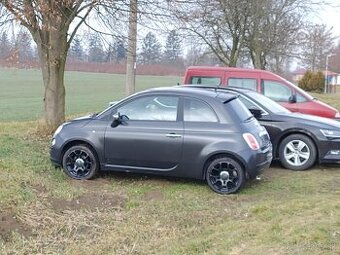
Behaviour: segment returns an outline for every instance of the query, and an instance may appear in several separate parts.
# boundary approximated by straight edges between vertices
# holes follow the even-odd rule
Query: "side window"
[[[298,103],[307,102],[307,99],[301,95],[301,94],[297,92],[296,95],[296,102]]]
[[[282,102],[287,102],[289,101],[289,97],[293,94],[292,93],[291,89],[287,86],[281,83],[275,81],[263,80],[263,94],[268,97],[275,101]]]
[[[207,104],[201,101],[194,99],[190,98],[186,98],[184,102],[184,121],[191,122],[218,122],[218,119],[213,109]]]
[[[221,85],[221,78],[219,77],[197,76],[192,76],[190,82],[190,84],[195,84],[211,86],[217,86]]]
[[[228,86],[230,86],[242,88],[246,88],[252,90],[257,91],[257,81],[256,79],[246,78],[229,78],[228,81]]]
[[[139,98],[135,99],[125,104],[121,107],[117,109],[117,112],[128,116],[130,120],[145,120],[168,121],[177,121],[177,114],[178,104],[179,98],[174,96],[146,96]]]

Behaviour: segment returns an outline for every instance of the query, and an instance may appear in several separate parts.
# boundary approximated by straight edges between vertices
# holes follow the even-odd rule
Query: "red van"
[[[250,89],[261,93],[284,106],[286,108],[293,112],[297,112],[340,120],[340,115],[338,110],[316,99],[300,88],[283,78],[273,73],[264,70],[240,68],[220,67],[198,66],[191,66],[186,71],[184,78],[184,84],[198,84],[210,86],[230,86]]]

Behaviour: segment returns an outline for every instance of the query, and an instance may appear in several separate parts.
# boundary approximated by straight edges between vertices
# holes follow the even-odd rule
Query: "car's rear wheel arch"
[[[226,152],[220,152],[222,153],[217,153],[209,156],[209,158],[205,161],[204,166],[202,170],[203,171],[202,175],[202,179],[205,180],[206,178],[206,171],[211,162],[218,158],[228,157],[235,160],[236,161],[240,164],[244,171],[244,173],[247,177],[247,173],[244,161],[237,156],[232,153]]]
[[[72,140],[74,141],[69,141],[69,142],[65,144],[62,150],[62,151],[60,156],[61,162],[64,156],[64,155],[68,149],[74,146],[81,145],[88,147],[93,153],[98,163],[98,167],[100,171],[100,161],[96,150],[93,145],[92,146],[89,142],[82,140]]]

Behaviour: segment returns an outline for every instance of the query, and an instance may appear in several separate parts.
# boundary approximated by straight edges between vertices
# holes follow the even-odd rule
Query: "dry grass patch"
[[[25,123],[0,123],[0,205],[2,218],[0,226],[0,254],[247,254],[336,254],[340,252],[340,207],[339,194],[340,165],[318,166],[309,171],[295,172],[283,169],[276,165],[264,172],[262,180],[249,182],[245,186],[238,194],[223,196],[213,193],[204,182],[198,181],[131,174],[105,173],[90,181],[75,181],[70,179],[61,171],[51,166],[48,154],[49,138],[40,138],[30,134],[35,122]]]

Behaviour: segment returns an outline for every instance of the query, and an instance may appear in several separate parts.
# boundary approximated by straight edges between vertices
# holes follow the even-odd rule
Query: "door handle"
[[[181,138],[182,136],[183,135],[173,133],[170,133],[166,134],[166,137],[171,138]]]

